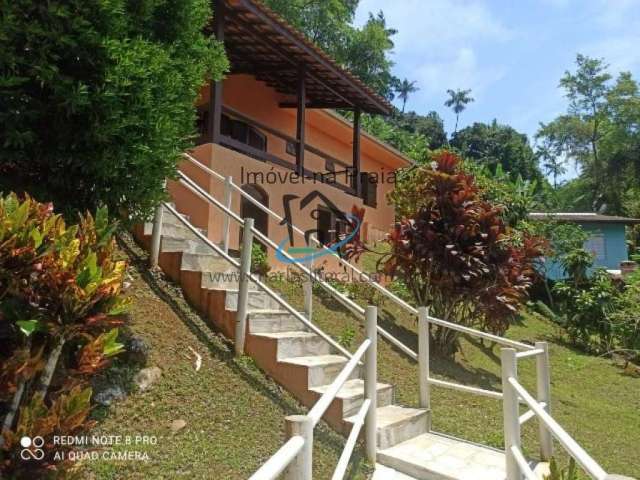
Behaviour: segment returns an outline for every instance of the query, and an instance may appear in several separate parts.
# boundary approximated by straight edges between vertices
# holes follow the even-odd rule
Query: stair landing
[[[378,451],[378,462],[389,467],[421,480],[505,480],[505,456],[503,452],[492,448],[475,444],[437,433],[425,433],[389,448]],[[546,464],[542,463],[537,465],[531,465],[539,478],[543,478],[542,474],[546,472]]]

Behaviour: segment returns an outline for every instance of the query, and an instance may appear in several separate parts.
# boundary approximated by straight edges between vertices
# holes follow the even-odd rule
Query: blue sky
[[[576,53],[605,58],[613,74],[625,70],[631,71],[636,78],[640,77],[640,0],[393,0],[361,0],[356,15],[356,24],[362,25],[370,12],[384,11],[388,25],[400,31],[394,38],[394,75],[416,81],[420,90],[411,96],[406,109],[424,113],[434,109],[443,117],[447,131],[453,131],[455,118],[444,105],[447,88],[471,88],[475,100],[461,116],[459,128],[476,121],[490,122],[494,118],[532,136],[541,121],[547,122],[566,110],[566,101],[557,83],[566,69],[573,69]]]

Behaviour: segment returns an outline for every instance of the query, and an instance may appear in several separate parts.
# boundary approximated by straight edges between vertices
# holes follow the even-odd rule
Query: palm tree
[[[467,104],[473,102],[474,98],[470,97],[471,89],[463,90],[459,89],[455,91],[448,88],[447,93],[450,97],[445,103],[445,107],[450,107],[456,115],[456,121],[454,131],[454,135],[457,131],[459,115],[465,109]]]
[[[402,107],[402,113],[404,113],[405,109],[406,102],[408,98],[409,94],[414,93],[420,89],[416,86],[416,81],[409,81],[405,78],[396,88],[396,92],[398,93],[398,97],[403,100]]]

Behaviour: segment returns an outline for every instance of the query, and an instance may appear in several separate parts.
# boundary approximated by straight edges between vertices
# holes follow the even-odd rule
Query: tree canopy
[[[450,144],[461,152],[463,157],[474,160],[478,163],[487,166],[494,174],[498,165],[504,171],[510,173],[513,179],[519,176],[528,180],[540,180],[542,176],[537,165],[537,159],[530,145],[526,135],[518,132],[510,126],[500,124],[495,120],[489,124],[478,122],[455,133],[452,138]]]
[[[192,142],[195,132],[195,98],[208,77],[220,78],[227,65],[222,46],[202,33],[212,14],[208,0],[156,0],[152,2],[77,0],[38,2],[15,0],[4,5],[0,30],[3,46],[0,50],[0,138],[0,176],[6,184],[32,192],[38,198],[52,200],[66,209],[92,209],[99,204],[107,204],[111,211],[137,215],[146,215],[164,195],[163,179],[174,176],[179,156]]]

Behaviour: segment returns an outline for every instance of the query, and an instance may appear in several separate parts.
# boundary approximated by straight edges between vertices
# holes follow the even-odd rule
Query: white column
[[[237,356],[243,355],[246,331],[246,327],[249,285],[249,278],[251,266],[251,257],[254,220],[251,218],[245,218],[244,220],[240,262],[239,281],[239,286],[235,334],[235,352]]]
[[[547,342],[536,342],[535,347],[545,352],[536,356],[537,382],[537,401],[546,403],[545,410],[550,413],[551,394],[550,375],[549,351]],[[539,435],[542,459],[548,461],[553,455],[553,438],[551,433],[546,427],[542,421],[538,421],[539,425]]]
[[[152,236],[151,242],[150,257],[150,265],[152,269],[158,266],[161,243],[162,230],[163,214],[164,209],[162,203],[159,203],[156,208],[154,214]]]
[[[512,348],[501,348],[503,405],[506,472],[506,480],[521,480],[522,476],[517,463],[511,451],[511,446],[516,446],[520,449],[520,431],[518,394],[509,382],[509,378],[513,378],[517,379],[517,365],[516,350]]]
[[[373,466],[376,461],[377,439],[377,423],[376,419],[377,399],[377,307],[373,306],[367,306],[365,314],[366,328],[366,336],[371,343],[365,354],[365,367],[364,382],[365,398],[371,401],[369,409],[365,419],[365,445],[367,458]]]
[[[419,403],[421,408],[430,409],[430,387],[429,382],[430,372],[429,361],[430,363],[429,338],[428,307],[418,307],[418,314],[419,325],[418,352],[419,374]]]
[[[230,216],[224,212],[223,211],[222,238],[222,246],[224,253],[228,253],[229,243],[230,220]],[[224,206],[229,210],[231,210],[232,202],[232,177],[226,175],[224,185]]]
[[[285,480],[312,480],[313,452],[313,422],[309,417],[301,415],[293,415],[285,418],[286,426],[286,435],[288,439],[294,436],[302,436],[305,442],[301,451],[291,463],[285,472],[284,477]]]

